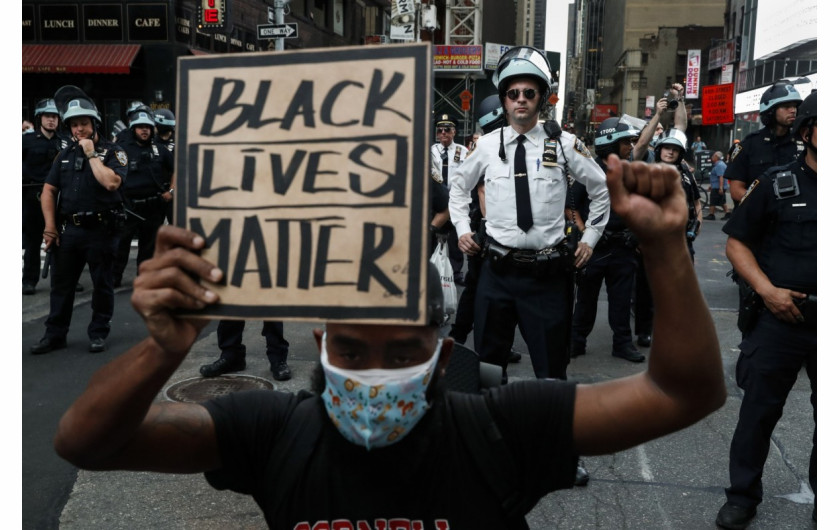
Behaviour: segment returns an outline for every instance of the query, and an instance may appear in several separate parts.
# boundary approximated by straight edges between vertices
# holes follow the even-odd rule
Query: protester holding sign
[[[233,393],[203,404],[156,401],[160,391],[187,355],[207,320],[174,316],[176,311],[193,310],[220,303],[217,287],[227,272],[199,256],[206,240],[185,229],[167,225],[159,231],[155,256],[142,264],[131,301],[151,332],[148,338],[98,371],[85,391],[63,416],[54,443],[59,454],[80,468],[100,470],[122,469],[177,473],[203,473],[214,487],[252,495],[263,510],[269,528],[312,529],[318,521],[333,528],[348,520],[374,528],[378,521],[411,521],[412,528],[516,528],[525,526],[525,516],[547,492],[572,486],[578,454],[605,454],[626,449],[691,425],[721,406],[726,397],[718,339],[684,243],[686,208],[677,173],[670,167],[625,162],[611,156],[607,162],[612,206],[650,251],[644,254],[658,310],[648,370],[619,380],[588,384],[530,380],[499,387],[482,396],[445,392],[446,369],[454,341],[439,338],[440,290],[428,297],[428,319],[412,324],[349,324],[334,320],[312,333],[321,352],[320,381],[314,393],[263,391]],[[504,461],[508,476],[491,479],[500,461],[486,461],[501,453],[517,455]],[[371,431],[363,425],[368,421],[393,428]],[[380,408],[382,416],[372,416],[364,404]],[[487,423],[471,423],[478,411]],[[484,438],[485,426],[500,437]],[[396,416],[409,421],[395,425]],[[377,401],[391,394],[391,402]]]

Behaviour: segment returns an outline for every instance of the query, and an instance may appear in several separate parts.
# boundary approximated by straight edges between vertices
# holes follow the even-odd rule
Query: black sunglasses
[[[438,133],[447,133],[451,131],[453,129],[450,127],[438,127],[437,130]]]
[[[517,100],[521,92],[525,97],[526,99],[531,100],[536,97],[536,90],[529,88],[521,91],[518,89],[511,89],[506,92],[506,96],[511,100]]]

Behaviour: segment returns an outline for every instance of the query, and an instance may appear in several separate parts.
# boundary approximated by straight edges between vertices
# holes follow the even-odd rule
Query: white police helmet
[[[671,145],[681,148],[683,153],[686,151],[687,142],[687,138],[684,132],[678,129],[671,128],[663,133],[656,145],[657,152],[662,146]]]
[[[150,108],[146,106],[142,106],[130,115],[129,129],[139,125],[147,125],[151,127],[155,125],[152,112]]]
[[[72,85],[66,85],[58,89],[53,99],[59,112],[59,116],[65,125],[69,125],[68,121],[72,118],[86,116],[92,118],[95,128],[101,123],[101,117],[95,104],[91,98],[83,91],[77,87]]]
[[[34,115],[36,118],[42,114],[49,113],[59,115],[59,112],[56,106],[54,99],[50,98],[46,98],[41,100],[37,103],[35,108]]]
[[[511,79],[524,76],[535,78],[540,83],[541,101],[541,107],[545,105],[548,99],[552,78],[551,68],[545,55],[535,48],[528,46],[519,46],[510,49],[499,59],[498,66],[492,77],[492,81],[499,91],[499,97],[503,100]]]

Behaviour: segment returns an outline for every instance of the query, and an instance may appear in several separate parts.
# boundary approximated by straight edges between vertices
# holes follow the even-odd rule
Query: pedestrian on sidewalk
[[[728,180],[724,178],[727,165],[723,160],[723,153],[720,151],[716,151],[711,158],[713,166],[710,173],[709,214],[703,218],[706,220],[716,220],[715,213],[716,207],[720,206],[724,212],[723,220],[728,220],[730,216],[729,208],[727,202],[727,193],[729,189],[729,185]]]

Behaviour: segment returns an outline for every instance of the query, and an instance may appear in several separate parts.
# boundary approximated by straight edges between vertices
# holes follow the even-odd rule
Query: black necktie
[[[441,157],[442,175],[444,185],[448,185],[448,147],[444,147],[443,152]]]
[[[525,147],[522,143],[526,140],[524,135],[520,135],[517,139],[518,144],[516,148],[514,160],[514,178],[516,198],[517,220],[517,224],[522,231],[527,232],[533,225],[528,179],[526,164]]]

